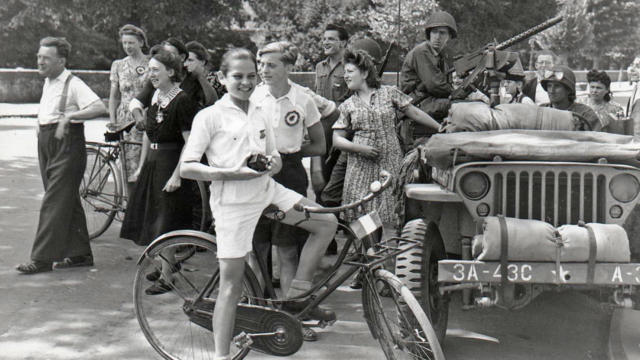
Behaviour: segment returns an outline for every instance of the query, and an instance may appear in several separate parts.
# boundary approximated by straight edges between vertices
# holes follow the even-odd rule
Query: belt
[[[58,125],[58,124],[56,121],[55,123],[43,124],[45,125],[40,124],[39,127],[41,130],[45,130],[56,129]],[[83,123],[69,123],[70,128],[72,127],[76,127],[83,126]]]
[[[151,143],[149,147],[153,150],[172,150],[181,149],[182,145],[178,143]]]

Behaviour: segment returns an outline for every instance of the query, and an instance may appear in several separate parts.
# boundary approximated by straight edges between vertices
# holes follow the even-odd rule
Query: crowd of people
[[[210,181],[210,204],[218,246],[221,280],[214,316],[216,359],[227,357],[235,306],[240,297],[245,256],[254,248],[264,269],[271,269],[271,249],[276,247],[282,296],[289,299],[310,289],[321,258],[327,252],[336,251],[334,238],[338,219],[329,214],[314,214],[306,221],[294,208],[295,204],[334,206],[362,199],[382,169],[398,174],[405,151],[415,139],[437,133],[451,105],[451,96],[457,86],[452,71],[453,57],[447,44],[459,35],[454,17],[443,11],[431,15],[425,30],[427,39],[408,53],[402,65],[399,87],[381,85],[379,74],[382,52],[375,40],[363,39],[349,43],[349,33],[341,26],[329,24],[324,31],[322,45],[326,59],[316,65],[315,89],[306,88],[288,79],[299,54],[295,45],[284,40],[263,45],[256,55],[239,47],[225,52],[218,70],[212,68],[206,47],[194,40],[185,44],[171,37],[149,49],[144,30],[129,23],[120,29],[119,38],[126,56],[113,62],[110,75],[111,87],[108,105],[109,121],[116,126],[135,120],[139,124],[125,136],[133,142],[142,142],[142,146],[128,145],[126,164],[129,200],[120,236],[144,247],[164,232],[192,227],[195,180]],[[65,68],[71,45],[63,38],[42,39],[38,53],[38,70],[45,80],[39,113],[38,151],[45,192],[30,262],[17,266],[21,273],[34,274],[60,268],[94,265],[78,189],[86,161],[82,121],[94,118],[108,111],[95,93]],[[626,110],[611,100],[611,80],[606,72],[594,70],[588,73],[589,93],[583,100],[576,97],[576,76],[568,67],[557,64],[555,54],[544,50],[537,55],[535,72],[522,80],[504,80],[501,102],[533,104],[571,111],[581,118],[588,130],[622,133],[634,132],[621,122]],[[178,268],[173,254],[165,254],[162,271],[147,276],[156,282],[146,292],[153,295],[171,291],[171,272]],[[386,228],[393,228],[395,200],[390,190],[365,206],[377,209]],[[637,118],[640,113],[637,86],[626,112]],[[252,168],[247,160],[257,155],[266,157],[269,165],[263,169]],[[269,205],[276,205],[285,216],[277,221],[262,213]],[[318,319],[336,318],[331,312],[317,307],[310,315]],[[301,159],[309,156],[311,185]],[[314,340],[317,335],[305,327],[305,340]],[[304,307],[306,303],[284,303],[292,310]],[[310,184],[315,194],[315,202],[306,197]],[[343,220],[353,221],[353,215],[346,213]]]

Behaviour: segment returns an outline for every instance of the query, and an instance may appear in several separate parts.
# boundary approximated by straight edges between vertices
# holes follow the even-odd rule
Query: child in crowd
[[[255,227],[264,209],[271,204],[276,205],[285,215],[283,223],[291,225],[296,224],[310,233],[301,255],[301,260],[286,298],[294,298],[309,290],[312,285],[311,281],[322,257],[337,228],[337,220],[332,214],[313,214],[306,222],[304,214],[293,209],[295,204],[319,206],[313,202],[275,182],[270,176],[281,170],[282,162],[276,147],[274,134],[271,125],[254,103],[249,100],[257,84],[257,67],[255,57],[246,49],[232,49],[224,55],[220,69],[220,79],[227,88],[228,93],[212,106],[200,111],[194,120],[191,136],[186,146],[181,167],[181,175],[187,178],[211,181],[211,194],[210,205],[215,219],[220,270],[220,289],[213,317],[213,323],[216,359],[229,359],[229,350],[235,316],[235,308],[241,297],[245,258],[252,248],[252,239]],[[264,171],[257,171],[247,166],[247,159],[256,154],[267,156],[271,161],[271,168]],[[285,310],[301,310],[308,302],[290,302],[285,304]],[[209,165],[200,164],[200,158],[206,153]]]

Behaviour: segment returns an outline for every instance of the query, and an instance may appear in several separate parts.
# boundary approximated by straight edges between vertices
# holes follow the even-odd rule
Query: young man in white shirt
[[[323,128],[320,121],[321,115],[311,94],[303,87],[290,81],[288,76],[298,56],[298,49],[290,42],[275,42],[267,45],[258,51],[258,70],[263,81],[252,94],[251,101],[256,104],[274,132],[276,146],[283,163],[282,170],[273,176],[274,180],[286,187],[306,196],[308,185],[307,173],[302,163],[302,158],[322,155],[327,151]],[[254,235],[254,247],[263,265],[268,264],[268,254],[272,244],[277,247],[280,272],[280,284],[283,295],[288,293],[298,266],[300,251],[307,237],[306,231],[295,227],[279,223],[263,217],[259,222]],[[315,340],[314,334],[307,330],[306,340]],[[309,141],[304,140],[307,133]]]
[[[17,270],[24,274],[33,274],[63,268],[93,265],[93,258],[89,242],[86,220],[79,193],[79,188],[85,168],[87,158],[84,134],[83,120],[93,119],[106,113],[106,108],[98,96],[81,80],[70,73],[65,67],[71,48],[69,42],[65,38],[46,37],[41,40],[37,56],[39,74],[45,77],[43,92],[38,113],[38,153],[40,169],[45,191],[41,207],[38,227],[31,254],[31,261],[17,266]]]

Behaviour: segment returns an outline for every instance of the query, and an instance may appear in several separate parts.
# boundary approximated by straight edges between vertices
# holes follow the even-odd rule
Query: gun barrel
[[[557,24],[563,20],[563,16],[557,16],[546,21],[519,34],[497,45],[496,48],[498,50],[502,50],[507,48],[526,39],[539,33]]]

